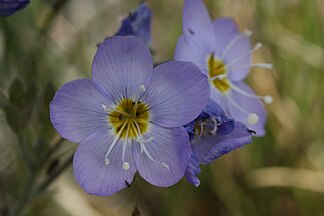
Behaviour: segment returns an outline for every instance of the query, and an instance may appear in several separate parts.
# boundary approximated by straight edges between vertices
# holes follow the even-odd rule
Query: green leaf
[[[22,126],[21,117],[21,112],[15,107],[11,105],[8,105],[7,107],[6,105],[4,109],[7,121],[8,124],[12,130],[18,134],[21,130],[23,125]]]
[[[4,107],[10,104],[10,103],[7,97],[4,93],[0,91],[0,108],[4,109]]]
[[[47,83],[43,96],[43,107],[47,109],[48,111],[49,107],[49,104],[51,100],[52,100],[54,96],[56,91],[52,83],[50,82],[48,83]]]
[[[22,80],[18,78],[16,78],[11,84],[10,88],[9,89],[9,99],[12,105],[13,105],[19,108],[23,108],[23,107],[25,103],[25,89],[24,84]]]

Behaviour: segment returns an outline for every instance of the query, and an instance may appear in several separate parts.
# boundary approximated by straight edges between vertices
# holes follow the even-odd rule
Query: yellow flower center
[[[228,78],[226,76],[226,65],[220,60],[214,57],[214,54],[211,54],[208,58],[208,66],[209,78],[213,80],[211,81],[216,89],[217,89],[222,93],[226,93],[229,89],[230,91],[230,86]]]
[[[148,128],[149,116],[150,116],[149,111],[147,105],[141,102],[136,102],[131,99],[123,99],[116,107],[115,109],[109,113],[109,120],[116,134],[120,134],[119,137],[122,138],[138,138],[146,132],[147,132]]]

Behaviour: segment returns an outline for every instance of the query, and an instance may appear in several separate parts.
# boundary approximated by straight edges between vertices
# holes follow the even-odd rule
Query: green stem
[[[37,176],[37,171],[30,173],[30,174],[25,184],[21,194],[20,198],[14,207],[10,212],[10,216],[17,216],[21,214],[28,203],[35,197],[46,189],[70,164],[72,164],[73,159],[73,155],[72,155],[67,159],[66,159],[60,168],[59,168],[50,175],[48,177],[44,182],[39,185],[34,189],[34,187],[32,187]]]
[[[36,178],[36,173],[30,173],[25,183],[20,197],[18,201],[12,210],[10,210],[10,216],[17,216],[21,214],[29,200],[31,192],[32,192],[32,186]]]
[[[32,157],[31,156],[30,151],[26,145],[26,144],[22,136],[18,134],[17,137],[18,135],[19,144],[18,142],[19,148],[19,149],[23,158],[24,161],[27,165],[28,171],[30,171],[34,170],[34,169],[33,165],[34,166]]]
[[[68,166],[72,164],[73,160],[73,155],[72,155],[68,157],[61,166],[49,175],[47,179],[34,190],[31,195],[32,198],[43,191],[59,176]]]

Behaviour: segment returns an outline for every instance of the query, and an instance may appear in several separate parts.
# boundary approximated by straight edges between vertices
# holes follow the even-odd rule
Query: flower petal
[[[240,122],[236,122],[234,128],[232,132],[226,135],[206,136],[202,137],[194,141],[196,142],[191,146],[196,153],[199,163],[206,164],[210,163],[217,158],[236,149],[252,142],[252,138],[251,134],[246,126]]]
[[[244,109],[250,113],[254,113],[258,115],[258,122],[255,124],[249,124],[247,120],[248,116],[248,114],[243,112],[237,108],[238,107],[232,105],[229,101],[227,101],[228,105],[227,106],[229,111],[229,115],[231,116],[238,121],[240,121],[244,123],[248,128],[256,132],[256,136],[262,136],[266,133],[265,132],[264,126],[266,121],[267,115],[265,111],[264,107],[262,103],[259,99],[254,99],[241,94],[233,90],[232,90],[231,94],[231,98]],[[237,82],[239,83],[232,83],[236,86],[244,91],[249,93],[255,95],[255,92],[248,86],[242,82]]]
[[[196,44],[199,47],[203,49],[208,51],[208,53],[213,52],[211,48],[215,46],[215,41],[213,37],[213,28],[211,20],[208,13],[207,9],[201,0],[186,0],[184,4],[183,15],[183,32],[184,36],[188,42]]]
[[[144,3],[141,3],[134,11],[129,14],[129,16],[122,21],[122,25],[116,34],[122,36],[133,35],[137,37],[143,41],[143,42],[149,46],[151,45],[151,11],[149,7]]]
[[[118,141],[109,156],[110,163],[106,166],[105,161],[105,156],[114,138],[110,133],[111,131],[102,128],[81,142],[74,156],[73,167],[74,165],[74,174],[76,179],[80,185],[87,193],[102,196],[109,196],[119,191],[127,186],[127,184],[132,182],[134,174],[136,173],[136,168],[134,160],[133,160],[131,144],[129,143],[126,148],[125,159],[129,164],[130,166],[128,170],[123,169],[122,153],[123,145],[122,140]]]
[[[94,80],[104,86],[111,95],[113,95],[116,100],[124,98],[139,98],[140,86],[144,84],[145,88],[150,82],[153,69],[153,61],[149,50],[145,44],[137,38],[133,36],[115,36],[101,43],[95,56],[92,67],[92,75]]]
[[[50,113],[51,121],[56,130],[60,133],[61,136],[73,142],[80,143],[85,138],[96,131],[99,128],[103,127],[108,129],[107,112],[102,108],[102,104],[109,104],[113,101],[108,96],[103,94],[98,84],[89,79],[81,79],[72,81],[64,85],[58,90],[50,104]]]
[[[145,147],[151,156],[156,162],[152,161],[145,152],[141,153],[141,148],[139,143],[135,143],[133,146],[134,158],[139,173],[145,180],[154,185],[162,187],[168,187],[178,182],[183,177],[191,155],[191,148],[188,139],[188,135],[186,131],[183,127],[171,128],[165,128],[150,124],[149,127],[149,131],[146,136],[153,137],[152,142],[144,143]]]
[[[186,180],[191,184],[197,187],[200,185],[200,181],[198,177],[198,176],[200,173],[201,172],[199,164],[195,151],[192,151],[191,158],[189,162],[186,170],[185,173]]]
[[[252,53],[250,51],[251,47],[250,46],[249,38],[243,34],[238,31],[237,25],[233,19],[227,17],[217,18],[213,23],[214,34],[216,39],[216,44],[214,52],[219,58],[223,58],[226,65],[230,66],[228,73],[229,79],[235,81],[239,81],[243,79],[248,73],[250,68],[246,67],[240,68],[240,66],[245,66],[251,64]]]
[[[202,49],[194,43],[189,43],[191,42],[186,41],[184,36],[181,36],[178,40],[175,52],[175,57],[174,55],[175,60],[180,61],[186,61],[191,62],[198,66],[205,75],[207,76],[208,74],[206,62],[206,59],[208,55],[209,54],[207,50]]]
[[[160,65],[155,68],[153,74],[150,86],[149,87],[141,100],[148,104],[151,115],[150,121],[157,125],[169,127],[176,127],[184,125],[188,123],[198,116],[209,100],[209,87],[206,76],[201,73],[198,67],[191,63],[187,62],[173,61],[175,62],[168,62]]]

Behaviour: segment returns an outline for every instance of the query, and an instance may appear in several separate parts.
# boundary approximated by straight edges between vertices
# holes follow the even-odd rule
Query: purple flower
[[[206,8],[200,0],[186,0],[184,5],[183,24],[183,34],[178,41],[175,56],[176,60],[190,61],[196,64],[209,79],[211,94],[211,99],[215,101],[223,107],[228,115],[244,123],[251,129],[255,131],[257,136],[261,136],[265,134],[264,127],[266,119],[266,113],[260,99],[267,103],[271,103],[272,99],[270,96],[256,96],[252,89],[243,82],[251,67],[258,67],[271,68],[271,64],[259,63],[252,64],[251,59],[253,51],[261,47],[260,43],[251,49],[248,37],[252,34],[249,31],[239,32],[235,23],[231,18],[220,18],[212,22],[209,16]]]
[[[136,9],[136,10],[130,13],[129,16],[122,21],[122,25],[116,34],[117,35],[123,36],[132,35],[137,37],[141,39],[146,45],[150,46],[151,44],[151,10],[147,7],[145,3],[141,3]]]
[[[0,16],[8,16],[12,15],[17,11],[21,9],[22,9],[27,6],[30,2],[29,0],[0,0]]]
[[[134,36],[116,36],[104,41],[99,47],[94,59],[92,67],[92,79],[80,79],[68,83],[59,89],[50,105],[51,120],[56,130],[65,138],[73,142],[80,143],[74,157],[74,174],[81,187],[90,194],[103,195],[111,195],[125,187],[131,182],[136,171],[148,182],[157,186],[166,187],[174,184],[180,180],[184,175],[191,153],[187,131],[181,126],[188,123],[198,116],[208,101],[209,95],[209,88],[206,76],[200,73],[199,68],[190,62],[168,62],[160,65],[153,69],[153,61],[147,46]]]
[[[190,136],[190,141],[192,148],[192,155],[185,173],[185,176],[188,182],[198,187],[200,183],[197,175],[200,173],[200,169],[199,164],[209,164],[217,158],[236,149],[252,142],[252,132],[243,124],[239,122],[234,122],[234,120],[225,116],[221,107],[216,103],[210,100],[209,102],[200,115],[192,122],[185,126]]]

